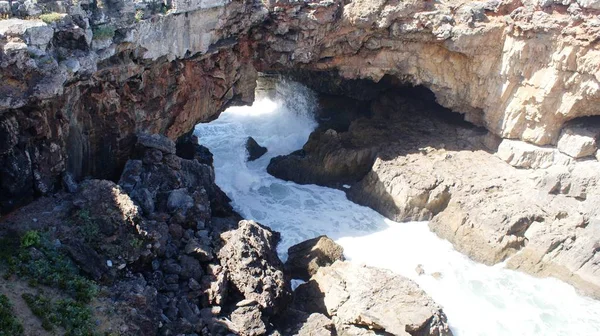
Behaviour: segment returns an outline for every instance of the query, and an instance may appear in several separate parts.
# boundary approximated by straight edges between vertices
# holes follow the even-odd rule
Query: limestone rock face
[[[449,1],[443,2],[366,0],[278,1],[175,1],[167,5],[157,1],[116,0],[99,6],[81,2],[15,0],[0,2],[0,30],[0,73],[4,80],[0,89],[0,137],[7,140],[0,149],[0,211],[5,212],[58,188],[62,174],[69,173],[77,182],[85,177],[117,179],[134,146],[136,133],[163,134],[174,140],[190,131],[196,123],[212,120],[228,105],[252,102],[257,71],[296,70],[335,72],[346,79],[368,79],[377,82],[391,78],[406,83],[426,86],[435,93],[437,101],[503,138],[518,139],[538,145],[557,144],[565,122],[586,116],[598,115],[600,56],[595,44],[600,31],[597,0],[562,1]],[[365,148],[363,152],[352,151],[333,140],[330,145],[340,147],[333,157],[321,157],[329,165],[314,174],[329,175],[333,172],[364,175],[373,159],[373,151]],[[561,148],[577,157],[589,154],[593,147],[590,141],[569,135],[561,143]],[[299,165],[309,168],[312,163],[298,157],[279,162],[284,168]],[[349,164],[358,164],[362,168],[351,172]],[[370,95],[366,92],[353,92],[354,96]],[[331,81],[321,86],[336,87]]]
[[[326,313],[336,321],[336,329],[343,331],[349,327],[358,327],[372,329],[373,331],[399,335],[451,335],[445,316],[441,308],[422,290],[413,281],[388,271],[371,267],[358,266],[349,262],[336,261],[332,266],[320,268],[308,283],[301,285],[297,290],[316,300],[321,301]]]
[[[344,260],[343,251],[342,247],[326,236],[319,236],[305,241],[290,247],[288,250],[288,258],[285,264],[286,271],[289,272],[291,277],[295,279],[300,279],[307,280],[317,272],[318,268],[331,265],[338,260]]]
[[[557,146],[558,150],[574,158],[580,158],[594,155],[597,150],[597,144],[596,140],[600,135],[600,128],[596,125],[569,125],[564,128],[560,136]]]
[[[512,166],[518,168],[530,168],[534,169],[541,168],[547,168],[553,165],[555,160],[556,150],[553,148],[549,148],[541,147],[515,140],[504,139],[500,144],[497,151],[497,156]]]
[[[464,114],[467,120],[483,126],[500,137],[524,140],[538,145],[555,144],[564,122],[581,116],[598,115],[600,68],[599,53],[595,45],[599,30],[596,1],[561,2],[513,1],[464,1],[430,2],[415,0],[397,2],[382,0],[325,1],[297,3],[282,0],[271,3],[272,21],[256,32],[255,38],[259,44],[259,69],[270,69],[274,63],[280,68],[300,68],[310,70],[335,70],[348,79],[369,78],[377,82],[388,74],[410,83],[423,85],[432,90],[441,105]]]
[[[588,295],[600,297],[600,275],[597,265],[598,252],[593,246],[600,244],[596,221],[600,213],[595,205],[600,196],[600,162],[594,159],[578,160],[562,153],[558,149],[533,145],[516,140],[502,140],[495,154],[490,149],[490,137],[485,131],[449,118],[445,111],[412,98],[416,94],[410,90],[406,96],[386,93],[372,102],[372,117],[355,119],[346,132],[338,135],[355,144],[352,150],[359,151],[364,147],[376,148],[377,159],[363,178],[346,190],[348,199],[367,206],[396,221],[429,220],[430,229],[441,237],[451,242],[457,250],[480,262],[490,265],[505,261],[509,267],[522,270],[535,275],[557,277],[572,284]],[[317,155],[330,149],[327,141],[310,144],[317,149],[305,155]],[[304,175],[309,183],[313,172],[322,168],[314,166]]]

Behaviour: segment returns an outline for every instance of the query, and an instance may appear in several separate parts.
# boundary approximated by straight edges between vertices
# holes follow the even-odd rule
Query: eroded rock
[[[343,248],[328,237],[326,236],[320,236],[292,246],[288,249],[288,258],[285,264],[286,272],[289,272],[291,278],[307,280],[317,272],[318,268],[331,265],[338,260],[344,260]]]
[[[229,280],[246,299],[255,300],[265,314],[272,315],[284,310],[290,298],[290,289],[283,272],[283,264],[277,256],[275,248],[279,238],[277,234],[253,221],[240,220],[237,230],[222,233],[224,244],[217,253],[218,258],[229,274]]]
[[[253,161],[259,158],[264,155],[267,151],[267,148],[264,147],[259,145],[252,137],[249,137],[246,143],[246,149],[248,153],[248,161]]]
[[[336,261],[332,266],[320,268],[307,284],[302,285],[296,290],[304,293],[305,297],[310,297],[322,303],[323,311],[336,320],[336,324],[369,329],[378,332],[390,333],[396,335],[451,335],[445,315],[440,307],[412,281],[388,271],[371,267],[358,266],[349,262]]]

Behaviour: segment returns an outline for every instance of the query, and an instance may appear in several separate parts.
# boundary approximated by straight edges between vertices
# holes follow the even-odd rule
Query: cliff
[[[162,3],[154,2],[113,1],[104,3],[79,1],[32,4],[28,2],[12,2],[16,17],[0,20],[0,155],[0,212],[8,210],[59,188],[65,173],[77,180],[87,176],[111,179],[117,179],[133,149],[136,133],[160,133],[176,139],[191,130],[196,123],[214,119],[228,105],[252,102],[256,72],[251,64],[250,52],[245,34],[250,27],[263,21],[267,14],[264,8],[250,2],[208,1]]]
[[[161,133],[175,139],[192,129],[194,124],[215,118],[227,105],[252,102],[256,69],[261,71],[294,69],[338,71],[343,78],[379,80],[390,75],[405,83],[424,85],[434,92],[438,102],[504,138],[519,139],[539,145],[555,144],[565,121],[599,114],[600,90],[600,51],[598,47],[600,2],[591,0],[539,1],[366,1],[208,1],[53,1],[38,3],[22,1],[0,2],[0,74],[3,82],[0,88],[0,151],[1,209],[7,210],[57,188],[65,171],[77,179],[87,176],[116,179],[131,151],[135,132]]]

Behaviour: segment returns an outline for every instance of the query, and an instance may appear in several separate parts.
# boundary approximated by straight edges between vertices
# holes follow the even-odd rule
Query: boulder
[[[594,155],[597,149],[596,139],[600,134],[599,130],[579,124],[567,125],[564,129],[563,129],[558,142],[557,147],[559,151],[574,158],[580,158]]]
[[[542,147],[516,140],[504,139],[499,146],[496,155],[503,160],[512,166],[518,168],[536,169],[541,168],[548,168],[554,163],[555,149]]]
[[[338,260],[344,260],[343,251],[342,247],[326,236],[320,236],[300,243],[293,246],[288,249],[288,258],[285,264],[286,272],[290,273],[290,278],[307,280],[316,273],[319,267],[329,266]]]
[[[229,281],[246,299],[255,300],[266,315],[273,315],[285,309],[290,298],[290,286],[284,275],[282,263],[276,253],[276,245],[279,239],[279,234],[253,221],[242,220],[238,224],[238,229],[220,234],[224,244],[218,252],[217,256],[229,275]]]
[[[267,148],[259,145],[251,136],[247,140],[246,145],[246,149],[248,153],[248,161],[253,161],[259,158],[267,152]]]
[[[303,148],[288,155],[273,157],[267,168],[268,173],[278,178],[302,184],[315,184],[333,187],[338,187],[344,184],[351,184],[359,180],[368,172],[374,161],[376,145],[360,147],[353,145],[349,139],[350,135],[346,133],[340,133],[332,129],[322,131],[316,131],[312,133]]]
[[[167,154],[176,154],[176,146],[174,142],[168,138],[157,134],[151,134],[141,133],[137,135],[137,139],[138,145],[144,147],[157,149]]]
[[[257,305],[251,305],[247,306],[241,306],[234,310],[231,314],[231,321],[239,332],[239,335],[244,336],[254,336],[263,335],[267,332],[265,324],[262,319],[262,315],[261,311]]]
[[[370,329],[379,333],[399,335],[451,335],[446,316],[439,305],[434,302],[418,285],[409,279],[386,270],[370,267],[360,266],[349,262],[337,261],[331,266],[320,268],[308,283],[301,285],[297,290],[304,294],[305,298],[310,297],[321,303],[322,311],[333,318],[336,322],[336,329],[339,325]]]
[[[298,310],[289,308],[278,320],[279,323],[276,323],[277,329],[282,335],[307,336],[328,336],[337,335],[334,324],[333,324],[332,320],[323,314],[319,313],[308,313]]]

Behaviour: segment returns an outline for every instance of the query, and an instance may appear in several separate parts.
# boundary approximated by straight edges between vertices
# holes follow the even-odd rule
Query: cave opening
[[[414,86],[394,76],[386,75],[377,82],[366,79],[345,79],[333,71],[320,72],[295,70],[284,72],[260,74],[257,92],[258,98],[274,87],[276,82],[282,80],[292,80],[306,86],[316,93],[314,115],[317,126],[301,149],[290,154],[273,158],[267,168],[269,173],[279,178],[303,184],[315,184],[342,189],[344,185],[352,185],[364,178],[377,158],[391,158],[421,151],[424,147],[451,150],[495,150],[492,137],[486,129],[466,121],[464,115],[453,111],[438,104],[432,91],[423,86]]]

